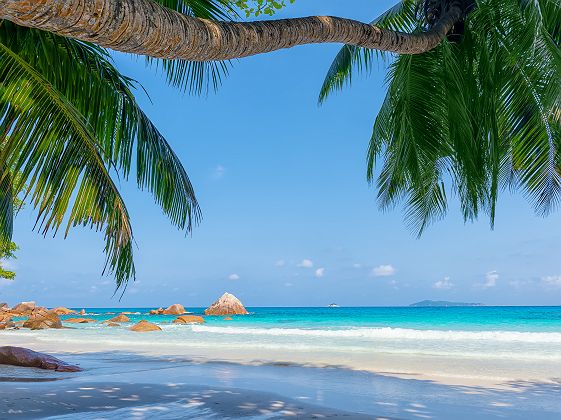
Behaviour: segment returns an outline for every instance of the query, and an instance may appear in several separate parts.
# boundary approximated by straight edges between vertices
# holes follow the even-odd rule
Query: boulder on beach
[[[71,318],[64,320],[64,322],[71,323],[93,323],[97,322],[96,320],[89,318]]]
[[[17,325],[12,321],[12,316],[9,314],[5,314],[0,312],[0,330],[6,329],[9,328],[13,328]]]
[[[68,364],[65,362],[47,354],[39,353],[25,348],[9,346],[0,346],[0,364],[15,365],[15,366],[32,367],[63,372],[75,372],[83,370],[80,367]]]
[[[184,315],[177,317],[173,322],[173,323],[180,324],[189,324],[194,323],[201,324],[205,322],[204,318],[200,316],[192,315]]]
[[[3,302],[1,302],[0,305],[0,311],[4,311],[9,310],[9,305],[7,303]]]
[[[6,322],[11,320],[13,316],[9,313],[4,313],[0,312],[0,322]]]
[[[130,322],[130,318],[125,315],[121,314],[103,322],[111,322],[115,323],[126,322]]]
[[[181,315],[185,313],[186,313],[185,308],[180,304],[173,304],[163,311],[163,314],[168,315]]]
[[[27,302],[22,302],[16,305],[12,308],[11,307],[11,312],[18,315],[27,315],[31,313],[36,307],[36,303],[34,301],[31,301]]]
[[[56,328],[56,329],[63,328],[59,315],[52,311],[43,311],[35,311],[23,324],[23,328],[29,328],[33,330],[41,329]]]
[[[120,327],[120,324],[112,322],[108,322],[106,325],[109,327]]]
[[[242,315],[249,314],[245,308],[239,299],[238,299],[233,295],[229,293],[225,293],[208,308],[204,311],[205,315]]]
[[[0,323],[0,330],[3,330],[11,328],[16,328],[16,324],[13,321],[9,320],[11,321],[1,322]]]
[[[161,331],[161,328],[157,325],[152,323],[145,320],[141,320],[130,328],[131,331],[139,332],[160,331]]]
[[[73,310],[63,307],[58,307],[51,310],[56,313],[58,315],[63,315],[76,314],[77,312]]]

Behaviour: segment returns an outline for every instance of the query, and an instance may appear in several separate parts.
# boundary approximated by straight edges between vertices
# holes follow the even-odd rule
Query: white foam
[[[259,336],[293,336],[339,338],[354,338],[395,340],[470,341],[489,341],[512,342],[541,343],[561,343],[561,333],[553,332],[528,332],[506,331],[480,331],[448,330],[423,330],[385,327],[379,328],[355,328],[334,330],[320,329],[274,328],[223,327],[199,325],[195,325],[191,327],[194,332],[221,334]]]

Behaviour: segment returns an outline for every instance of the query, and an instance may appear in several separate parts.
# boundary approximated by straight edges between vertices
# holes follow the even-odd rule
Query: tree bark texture
[[[452,0],[447,12],[425,33],[410,34],[392,31],[349,19],[326,16],[317,16],[289,19],[248,22],[220,22],[190,17],[164,7],[150,0],[0,0],[0,19],[6,19],[19,25],[48,31],[124,52],[160,58],[199,61],[225,60],[249,56],[306,44],[329,43],[341,43],[402,54],[418,54],[431,50],[439,44],[457,21],[463,17],[462,0]]]

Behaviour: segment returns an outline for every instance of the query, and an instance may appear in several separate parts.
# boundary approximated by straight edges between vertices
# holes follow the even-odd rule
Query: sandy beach
[[[244,419],[561,420],[561,217],[561,0],[89,0],[0,0],[0,419]]]
[[[335,311],[323,308],[252,308],[248,315],[231,317],[188,315],[189,324],[177,323],[177,315],[154,314],[146,308],[112,309],[91,309],[83,311],[90,322],[74,323],[72,314],[61,315],[60,328],[37,329],[19,328],[0,331],[0,345],[18,346],[53,355],[81,368],[81,372],[59,372],[0,365],[0,418],[147,419],[212,418],[223,419],[319,418],[432,419],[561,419],[561,365],[559,361],[561,338],[557,323],[559,308],[497,308],[439,310],[410,308],[342,308]],[[150,332],[135,332],[141,323],[151,325]],[[533,324],[523,324],[531,315]],[[499,315],[490,323],[490,314]]]
[[[385,374],[339,368],[319,368],[279,364],[247,365],[235,363],[194,361],[179,357],[149,356],[116,351],[112,352],[73,353],[58,352],[54,354],[68,362],[80,365],[84,370],[78,373],[58,373],[29,368],[0,366],[0,418],[66,418],[97,419],[118,418],[157,419],[194,418],[253,418],[257,419],[292,418],[450,419],[490,419],[495,418],[524,419],[558,419],[561,415],[561,403],[558,398],[561,382],[544,383],[524,381],[508,382],[501,387],[449,385],[412,377],[407,379]]]

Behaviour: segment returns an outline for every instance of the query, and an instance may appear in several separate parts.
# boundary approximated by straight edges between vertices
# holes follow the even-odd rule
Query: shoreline
[[[316,351],[312,352],[286,349],[274,350],[257,346],[253,348],[244,348],[212,346],[204,346],[197,343],[188,343],[179,347],[165,341],[165,332],[145,333],[124,332],[130,335],[130,341],[123,337],[113,342],[107,337],[96,342],[85,339],[84,331],[78,328],[74,330],[78,335],[73,339],[59,337],[61,331],[68,334],[69,330],[51,330],[31,331],[25,330],[3,331],[2,336],[6,338],[6,344],[30,348],[36,351],[60,354],[89,354],[113,351],[135,354],[140,356],[169,358],[197,363],[230,363],[247,366],[292,366],[321,369],[325,368],[329,369],[336,368],[351,371],[378,374],[404,379],[419,379],[452,386],[473,386],[494,389],[506,389],[513,383],[524,381],[547,384],[555,383],[557,378],[561,378],[561,365],[555,361],[524,361],[496,358],[481,359],[477,358],[466,359],[426,354],[407,354],[376,352],[375,348],[371,353],[361,354],[356,352],[351,354]],[[156,340],[147,344],[145,334],[157,334]]]
[[[246,418],[250,419],[327,417],[403,419],[556,419],[561,418],[561,343],[560,308],[543,314],[540,310],[509,311],[498,315],[494,309],[482,316],[456,309],[442,313],[424,312],[420,318],[391,310],[346,311],[334,316],[331,310],[265,311],[246,317],[215,317],[197,318],[198,324],[176,324],[174,316],[142,313],[132,310],[110,327],[104,322],[116,315],[111,313],[89,313],[91,323],[64,322],[74,315],[61,315],[63,327],[43,330],[10,329],[0,332],[3,343],[47,353],[85,370],[78,373],[59,373],[26,368],[0,367],[0,418],[17,413],[23,418],[52,416],[57,419],[72,418]],[[143,333],[130,330],[143,319],[151,321],[155,331]],[[422,329],[427,326],[437,326],[441,329]],[[510,331],[508,327],[518,325],[517,331]]]
[[[74,373],[62,373],[26,368],[0,366],[0,376],[15,379],[11,381],[0,381],[0,417],[30,418],[70,415],[81,419],[98,418],[102,412],[104,418],[240,418],[321,418],[326,417],[404,419],[481,419],[498,418],[525,419],[529,418],[552,419],[561,417],[561,402],[558,398],[561,382],[547,384],[524,381],[512,383],[510,389],[496,389],[478,386],[453,386],[417,378],[404,379],[393,376],[344,369],[339,367],[319,368],[291,365],[245,365],[221,362],[195,362],[173,357],[157,357],[121,352],[99,352],[95,353],[52,353],[68,362],[80,365],[85,371]]]

